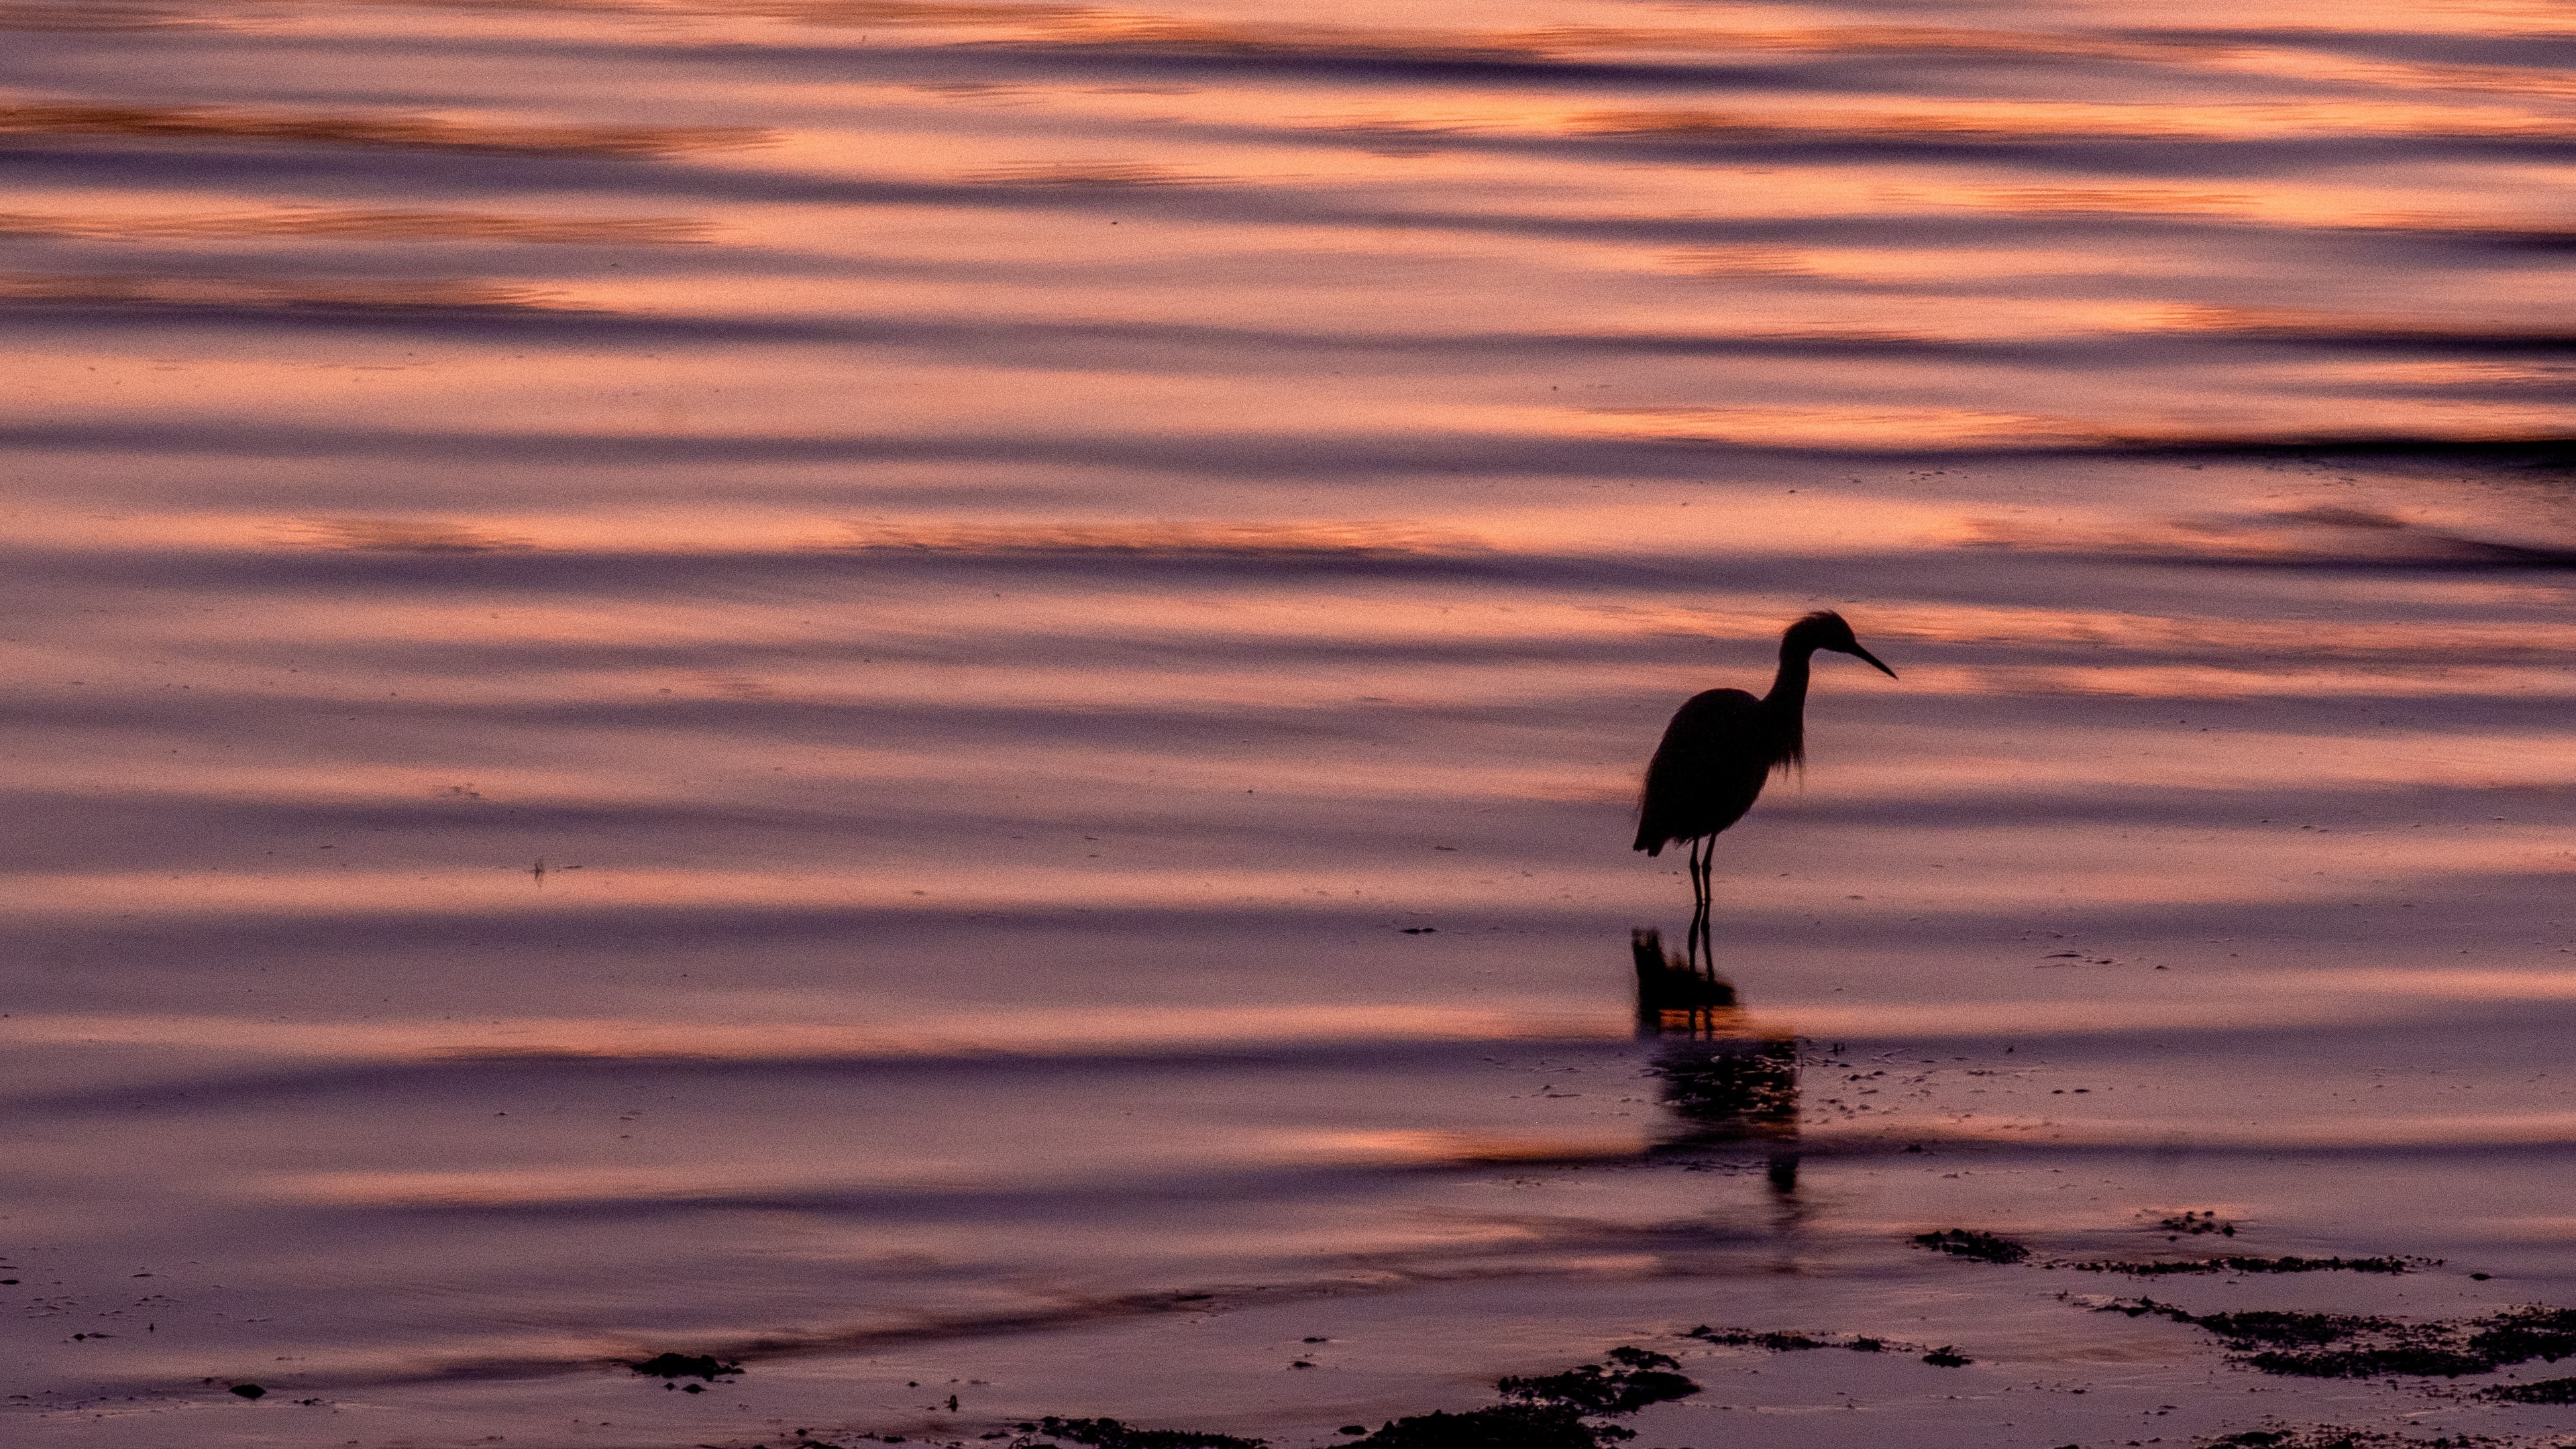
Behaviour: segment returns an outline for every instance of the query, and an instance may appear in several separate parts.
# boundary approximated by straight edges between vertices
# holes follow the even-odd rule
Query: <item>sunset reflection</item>
[[[2576,761],[2565,140],[2574,108],[2562,3],[1813,5],[1052,3],[1048,0],[0,0],[8,531],[0,1061],[19,1439],[195,1449],[221,1412],[328,1444],[999,1444],[1066,1421],[1292,1446],[1469,1406],[1500,1381],[1667,1353],[1700,1391],[1640,1412],[1637,1443],[1862,1444],[2077,1443],[2367,1432],[2365,1399],[2460,1444],[2530,1437],[2475,1376],[2249,1380],[2192,1322],[2085,1309],[2086,1294],[2410,1319],[2557,1303],[2576,1162]],[[1658,729],[1695,694],[1770,687],[1784,619],[1840,611],[1903,683],[1815,672],[1802,756],[1715,845],[1706,932],[1690,944],[1681,864],[1626,849]],[[2029,1257],[1968,1263],[1918,1240],[1986,1232]],[[681,1384],[635,1368],[666,1353],[742,1367]]]

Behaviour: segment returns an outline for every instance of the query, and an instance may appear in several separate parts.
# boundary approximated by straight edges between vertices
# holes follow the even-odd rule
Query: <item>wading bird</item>
[[[1759,699],[1739,689],[1715,689],[1693,696],[1672,718],[1644,776],[1635,849],[1657,857],[1668,842],[1687,842],[1695,908],[1690,939],[1696,953],[1704,955],[1711,908],[1710,866],[1715,836],[1741,819],[1755,802],[1771,772],[1803,764],[1803,711],[1813,654],[1820,649],[1852,654],[1895,679],[1895,672],[1860,646],[1846,620],[1832,611],[1818,611],[1795,622],[1783,633],[1777,673],[1768,694]]]

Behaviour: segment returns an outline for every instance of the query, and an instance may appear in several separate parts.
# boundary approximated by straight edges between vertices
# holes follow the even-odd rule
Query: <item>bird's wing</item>
[[[1657,855],[1666,841],[1691,839],[1725,829],[1743,815],[1757,797],[1771,764],[1756,697],[1737,689],[1719,689],[1693,696],[1672,718],[1647,770],[1641,795],[1638,836],[1634,848]]]

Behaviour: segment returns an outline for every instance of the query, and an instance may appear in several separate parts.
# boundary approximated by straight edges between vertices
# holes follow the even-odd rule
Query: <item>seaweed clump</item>
[[[2309,1258],[2294,1255],[2268,1258],[2245,1255],[2223,1255],[2209,1258],[2172,1261],[2143,1260],[2045,1261],[2036,1266],[2146,1276],[2181,1274],[2277,1274],[2334,1271],[2399,1274],[2438,1264],[2443,1260],[2394,1256]],[[1977,1261],[2011,1265],[2032,1260],[2029,1247],[1991,1233],[1955,1228],[1913,1235],[1912,1242],[1918,1246]],[[2186,1213],[2162,1221],[2158,1226],[2176,1230],[2167,1241],[2178,1241],[2181,1236],[2214,1233],[2233,1238],[2235,1225],[2217,1222],[2211,1214]]]
[[[2235,1236],[2235,1223],[2218,1221],[2214,1211],[2186,1211],[2178,1215],[2168,1216],[2159,1221],[2158,1226],[2169,1234],[2168,1241],[2172,1241],[2183,1235],[2204,1235],[2213,1233],[2229,1237]]]
[[[1697,1393],[1699,1386],[1678,1371],[1678,1361],[1661,1353],[1624,1346],[1605,1353],[1613,1367],[1589,1363],[1556,1375],[1503,1378],[1496,1383],[1497,1391],[1508,1397],[1539,1405],[1561,1405],[1586,1416],[1625,1416],[1655,1403],[1679,1399]]]
[[[1606,1352],[1607,1364],[1588,1364],[1554,1375],[1501,1378],[1495,1387],[1509,1402],[1461,1412],[1440,1411],[1392,1420],[1373,1432],[1352,1424],[1340,1432],[1363,1435],[1343,1449],[1601,1449],[1636,1436],[1631,1429],[1586,1420],[1623,1417],[1647,1406],[1696,1394],[1700,1387],[1678,1371],[1680,1363],[1668,1355],[1624,1345]],[[1011,1449],[1035,1449],[1046,1441],[1080,1444],[1095,1449],[1267,1449],[1263,1440],[1192,1431],[1136,1429],[1113,1419],[1049,1418],[1016,1426],[1023,1436]]]
[[[674,1380],[684,1377],[693,1377],[712,1382],[724,1376],[743,1373],[738,1361],[720,1360],[712,1355],[685,1355],[674,1352],[664,1352],[652,1358],[627,1365],[636,1373]]]
[[[2473,1322],[2478,1326],[2469,1343],[2471,1351],[2491,1356],[2499,1365],[2526,1362],[2534,1358],[2553,1363],[2563,1358],[2576,1357],[2576,1311],[2529,1304]]]
[[[1636,1436],[1622,1426],[1585,1423],[1586,1418],[1622,1417],[1655,1403],[1679,1399],[1700,1392],[1697,1384],[1679,1372],[1679,1362],[1668,1355],[1623,1345],[1605,1353],[1609,1365],[1589,1364],[1555,1375],[1501,1378],[1496,1391],[1518,1401],[1457,1413],[1437,1412],[1389,1421],[1348,1449],[1598,1449]]]
[[[2402,1274],[2413,1270],[2417,1262],[2402,1257],[2388,1256],[2348,1259],[2340,1257],[2325,1258],[2224,1256],[2210,1259],[2174,1261],[2103,1261],[2066,1263],[2061,1265],[2078,1271],[2111,1272],[2142,1276],[2221,1273],[2278,1274],[2335,1271],[2388,1274]]]
[[[2491,1438],[2464,1434],[2423,1440],[2379,1431],[2335,1426],[2319,1426],[2293,1429],[2254,1428],[2200,1441],[2195,1449],[2490,1449],[2501,1442]]]
[[[2031,1250],[2026,1246],[1986,1232],[1954,1229],[1916,1234],[1912,1240],[1916,1245],[1950,1255],[1997,1264],[2017,1264],[2029,1258]]]
[[[1505,1404],[1457,1413],[1437,1412],[1394,1420],[1354,1443],[1376,1449],[1599,1449],[1606,1440],[1632,1437],[1633,1430],[1587,1425],[1576,1410],[1559,1404]]]
[[[1091,1446],[1095,1449],[1266,1449],[1264,1440],[1204,1432],[1134,1428],[1113,1418],[1067,1419],[1050,1415],[1038,1421],[1018,1424],[1017,1429],[1025,1435]]]
[[[2498,1386],[2485,1391],[2485,1397],[2503,1401],[2540,1404],[2576,1404],[2576,1378],[2557,1378],[2518,1384]]]
[[[2176,1306],[2144,1298],[2114,1302],[2103,1308],[2135,1317],[2152,1314],[2203,1328],[2217,1336],[2238,1363],[2268,1374],[2315,1378],[2364,1378],[2392,1375],[2454,1378],[2539,1359],[2551,1362],[2576,1355],[2576,1311],[2531,1304],[2484,1317],[2411,1323],[2381,1316],[2271,1310],[2224,1312],[2196,1315]]]
[[[1758,1348],[1779,1353],[1834,1348],[1875,1353],[1903,1347],[1873,1336],[1816,1337],[1801,1333],[1773,1331],[1761,1332],[1738,1329],[1719,1330],[1703,1324],[1684,1334],[1721,1346]],[[1922,1354],[1923,1362],[1941,1367],[1960,1367],[1975,1362],[1947,1344]]]
[[[1814,1350],[1842,1346],[1828,1340],[1790,1332],[1760,1332],[1745,1330],[1716,1330],[1704,1324],[1688,1331],[1685,1336],[1697,1338],[1722,1346],[1755,1347],[1776,1352]]]

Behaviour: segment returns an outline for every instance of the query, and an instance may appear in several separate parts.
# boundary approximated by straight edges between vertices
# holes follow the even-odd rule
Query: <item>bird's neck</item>
[[[1803,762],[1803,707],[1808,690],[1813,647],[1784,641],[1774,682],[1761,703],[1771,734],[1774,765],[1786,766]]]
[[[1773,684],[1762,702],[1766,711],[1797,717],[1802,711],[1809,684],[1813,647],[1784,643],[1781,650],[1778,668]]]

